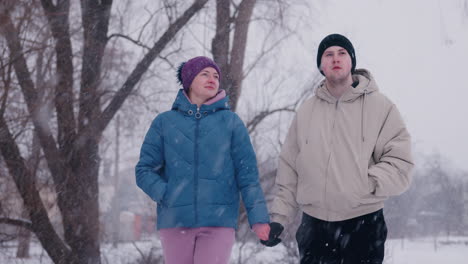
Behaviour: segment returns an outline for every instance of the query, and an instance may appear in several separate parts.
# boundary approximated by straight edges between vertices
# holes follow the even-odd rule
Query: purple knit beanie
[[[217,72],[219,76],[219,79],[221,79],[221,74],[220,70],[218,66],[214,61],[207,57],[202,56],[198,56],[191,59],[186,62],[183,62],[179,67],[177,71],[177,75],[179,83],[181,83],[186,93],[188,94],[190,85],[197,74],[205,68],[210,67],[214,68]]]

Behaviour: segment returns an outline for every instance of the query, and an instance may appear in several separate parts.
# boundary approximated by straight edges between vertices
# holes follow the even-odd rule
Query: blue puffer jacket
[[[269,223],[269,218],[265,200],[259,183],[256,157],[246,128],[238,116],[228,108],[228,96],[210,105],[202,105],[198,111],[196,105],[190,103],[184,93],[180,90],[171,110],[160,114],[154,119],[142,145],[139,162],[136,166],[136,181],[138,186],[157,203],[157,229],[180,227],[210,227],[217,226],[237,228],[237,222],[239,207],[239,190],[245,205],[250,225],[258,223]]]

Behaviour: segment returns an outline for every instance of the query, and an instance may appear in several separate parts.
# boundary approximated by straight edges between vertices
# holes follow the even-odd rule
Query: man
[[[356,69],[356,58],[352,43],[345,36],[333,34],[324,38],[319,46],[317,57],[317,67],[326,78],[317,88],[314,96],[306,101],[298,110],[282,147],[276,181],[278,191],[272,205],[271,215],[272,219],[269,241],[261,241],[268,246],[274,246],[282,240],[278,238],[283,228],[296,214],[298,209],[303,211],[302,221],[296,235],[300,254],[301,264],[312,263],[382,263],[387,230],[383,214],[384,201],[389,197],[401,194],[408,188],[411,181],[410,172],[413,166],[410,136],[396,107],[389,99],[379,92],[375,82],[368,70]]]

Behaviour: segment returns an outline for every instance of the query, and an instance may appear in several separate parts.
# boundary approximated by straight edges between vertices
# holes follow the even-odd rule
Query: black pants
[[[387,229],[382,209],[373,213],[343,221],[331,222],[320,220],[304,213],[302,218],[302,222],[296,233],[296,237],[298,244],[301,264],[358,264],[362,263],[381,264],[384,258],[384,245],[387,235]]]

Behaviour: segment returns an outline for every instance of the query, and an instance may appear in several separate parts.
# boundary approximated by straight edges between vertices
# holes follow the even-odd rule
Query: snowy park
[[[159,225],[167,227],[228,227],[236,237],[230,257],[230,264],[300,263],[295,234],[303,211],[322,216],[321,220],[335,222],[374,213],[382,207],[387,228],[384,264],[468,264],[468,103],[468,66],[468,0],[156,0],[0,0],[0,264],[163,264]],[[283,243],[267,248],[256,241],[268,231],[273,216],[284,221]],[[311,111],[301,115],[303,123],[297,126],[300,108],[321,92],[325,93],[320,102],[327,110],[321,113]],[[210,79],[201,101],[193,101],[192,85],[203,72]],[[344,55],[345,67],[337,66],[324,73],[323,59],[336,53],[325,53],[325,48]],[[285,145],[293,152],[290,159],[280,157],[291,127],[309,129]],[[280,189],[287,192],[285,206],[288,216],[271,213]],[[347,74],[340,86],[343,93],[330,95],[333,72],[342,73]],[[348,37],[350,41],[323,47],[322,41],[333,32]],[[201,69],[186,66],[189,58],[208,58]],[[171,202],[180,219],[163,214]],[[371,101],[374,94],[383,95],[384,101]],[[290,182],[278,180],[283,175],[292,175]],[[396,187],[389,192],[381,191],[389,186]],[[384,130],[393,131],[383,139]],[[259,224],[259,229],[251,230],[252,224]],[[371,93],[364,85],[373,84]],[[388,120],[397,122],[386,126]]]

